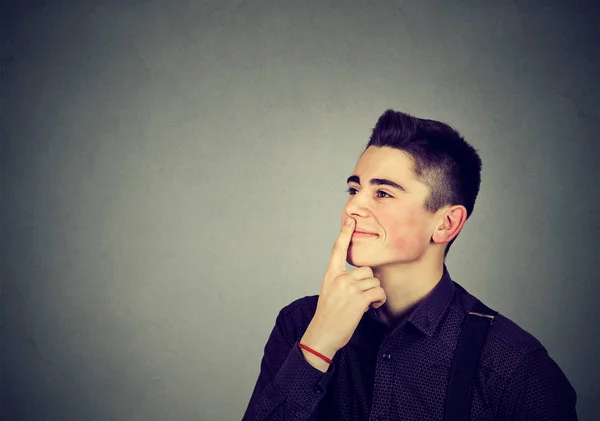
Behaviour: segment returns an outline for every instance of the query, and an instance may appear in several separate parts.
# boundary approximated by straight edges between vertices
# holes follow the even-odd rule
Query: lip
[[[352,233],[352,238],[366,238],[364,239],[371,238],[375,238],[379,236],[378,234],[365,232],[358,231],[354,231],[353,235]]]

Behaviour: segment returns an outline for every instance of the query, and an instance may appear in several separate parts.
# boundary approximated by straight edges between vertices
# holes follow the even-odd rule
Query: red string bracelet
[[[322,359],[326,362],[330,364],[332,363],[332,360],[320,353],[300,343],[299,342],[299,347],[317,356]]]

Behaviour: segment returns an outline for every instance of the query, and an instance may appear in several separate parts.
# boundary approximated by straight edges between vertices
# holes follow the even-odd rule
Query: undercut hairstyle
[[[415,177],[429,188],[430,193],[424,204],[426,210],[433,213],[445,206],[462,205],[467,209],[467,219],[471,216],[480,187],[481,177],[481,160],[476,150],[454,129],[443,122],[419,118],[390,109],[384,112],[377,121],[365,150],[371,146],[378,147],[390,147],[406,152],[414,162],[413,170]],[[446,257],[451,246],[457,237],[447,244],[444,257]]]

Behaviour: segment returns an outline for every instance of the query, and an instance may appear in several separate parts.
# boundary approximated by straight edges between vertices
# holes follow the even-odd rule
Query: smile
[[[379,237],[379,235],[375,234],[366,233],[358,232],[354,232],[352,235],[352,239],[373,239]]]

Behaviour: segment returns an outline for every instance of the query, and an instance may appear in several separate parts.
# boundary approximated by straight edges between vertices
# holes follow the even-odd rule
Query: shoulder
[[[529,355],[536,353],[546,353],[545,348],[535,336],[520,326],[514,321],[508,317],[501,313],[501,309],[494,309],[498,312],[489,331],[487,339],[482,354],[481,365],[491,370],[504,377],[510,377],[515,369],[525,361]],[[458,284],[458,294],[461,296],[459,300],[455,301],[454,311],[462,311],[465,315],[469,310],[476,298]]]
[[[276,324],[281,328],[288,332],[288,334],[295,338],[300,338],[304,333],[311,321],[315,313],[319,296],[316,295],[299,298],[284,306],[279,312]]]
[[[526,354],[537,350],[543,347],[539,340],[508,317],[503,314],[501,309],[494,309],[498,312],[489,331],[488,338],[503,344],[507,348],[517,353],[522,353]],[[455,282],[458,297],[454,301],[452,310],[466,314],[471,308],[477,298],[471,294],[464,288]],[[482,301],[486,306],[488,305]]]
[[[508,317],[502,314],[499,308],[500,312],[495,316],[482,352],[477,374],[485,398],[493,408],[499,419],[512,418],[516,415],[517,419],[550,419],[550,413],[555,419],[568,420],[577,419],[575,413],[576,395],[575,391],[558,365],[548,354],[547,350],[537,338]],[[452,310],[468,312],[476,298],[458,286],[458,299],[453,302]]]
[[[285,306],[281,309],[280,314],[285,316],[304,315],[304,314],[309,315],[312,317],[315,313],[319,295],[313,295],[311,296],[306,296],[295,300]]]
[[[499,345],[511,351],[524,356],[533,352],[541,350],[544,348],[540,341],[529,332],[524,329],[512,320],[501,313],[497,313],[489,333],[489,338],[499,343]]]

